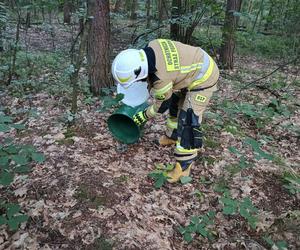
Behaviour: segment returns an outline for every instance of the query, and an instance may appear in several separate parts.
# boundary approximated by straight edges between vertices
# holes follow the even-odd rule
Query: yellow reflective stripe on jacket
[[[178,140],[176,143],[176,150],[180,153],[184,153],[189,154],[198,153],[196,152],[200,149],[186,149],[181,146],[180,147],[180,143]]]
[[[166,66],[167,71],[170,72],[175,71],[179,71],[180,69],[180,64],[179,55],[176,47],[174,42],[170,40],[166,39],[158,39],[158,41],[162,50],[163,55],[165,60]]]
[[[150,106],[149,109],[148,109],[151,116],[155,116],[156,114],[155,109],[155,105],[154,104]]]
[[[206,81],[212,74],[214,67],[214,63],[213,59],[209,56],[209,66],[205,73],[203,74],[201,78],[193,82],[192,83],[192,84],[188,86],[188,90],[191,90],[196,87],[200,85]]]
[[[172,90],[173,86],[173,82],[171,82],[169,83],[163,87],[159,89],[155,89],[154,92],[154,96],[156,97],[160,97],[167,93],[168,91]]]
[[[172,119],[168,118],[167,119],[167,127],[171,129],[177,129],[178,123],[177,121],[173,121]]]
[[[193,64],[189,66],[181,66],[181,70],[180,72],[185,74],[189,73],[198,69],[201,69],[203,63],[196,63],[194,64]]]

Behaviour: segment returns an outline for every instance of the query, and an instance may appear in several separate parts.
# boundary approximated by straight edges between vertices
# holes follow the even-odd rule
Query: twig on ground
[[[239,91],[237,95],[233,100],[236,100],[240,95],[242,91],[246,89],[250,86],[261,81],[262,80],[267,78],[279,70],[284,68],[288,65],[294,63],[296,63],[299,58],[299,56],[296,57],[296,58],[278,66],[278,67],[269,73],[261,77],[249,82],[244,86]],[[265,89],[267,90],[277,97],[279,97],[281,96],[277,93],[271,90],[265,86],[260,85],[256,84],[254,86],[261,89]],[[225,73],[225,75],[229,75],[227,74]],[[241,79],[240,77],[239,80]]]

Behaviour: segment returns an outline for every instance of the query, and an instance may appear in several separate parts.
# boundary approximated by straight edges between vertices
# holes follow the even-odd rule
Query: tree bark
[[[89,27],[90,23],[88,22],[87,21],[85,25],[83,24],[79,34],[78,38],[80,38],[79,45],[78,53],[76,54],[73,49],[74,47],[71,50],[71,62],[74,67],[74,70],[70,76],[70,81],[72,88],[72,96],[71,113],[76,115],[78,106],[77,105],[78,96],[79,88],[78,84],[79,72],[83,62],[86,51],[87,40]],[[75,45],[76,41],[74,41]]]
[[[125,0],[117,0],[114,6],[114,12],[120,12],[120,11],[122,8],[124,1]]]
[[[254,32],[258,19],[260,14],[262,13],[263,9],[264,0],[261,0],[260,6],[255,19],[252,29],[252,32]]]
[[[235,33],[238,21],[238,17],[234,15],[234,12],[238,12],[241,8],[242,0],[227,0],[227,4],[225,16],[225,20],[223,30],[222,38],[223,40],[221,48],[220,59],[223,68],[226,69],[233,69],[234,65],[234,60],[235,38]]]
[[[4,51],[3,38],[3,34],[5,29],[4,28],[0,26],[0,52],[3,52]]]
[[[25,23],[26,29],[30,28],[31,24],[31,15],[30,11],[27,11],[26,14],[26,19]]]
[[[131,5],[131,12],[130,19],[135,20],[137,16],[136,14],[137,4],[138,4],[137,0],[132,0]]]
[[[17,25],[16,30],[15,41],[12,53],[12,62],[10,66],[9,74],[7,82],[7,85],[10,85],[13,78],[16,74],[16,64],[17,54],[19,47],[20,34],[21,18],[20,13],[18,8],[17,14],[18,13]]]
[[[172,0],[172,4],[171,15],[173,22],[176,21],[173,19],[178,19],[180,17],[181,1],[182,0]],[[170,35],[171,39],[176,40],[180,40],[180,25],[177,23],[171,23],[170,28]]]
[[[64,23],[69,24],[71,23],[71,14],[72,4],[70,0],[65,0],[63,8],[64,18]]]
[[[89,68],[89,81],[91,88],[91,90],[94,95],[98,95],[101,91],[101,88],[111,86],[111,80],[109,72],[110,65],[109,62],[109,52],[110,30],[109,5],[109,0],[88,0],[88,16],[91,17],[92,16],[90,28],[88,34],[88,45],[87,56]]]
[[[151,4],[151,0],[146,0],[146,18],[147,16],[146,28],[150,28],[151,18],[150,14]]]

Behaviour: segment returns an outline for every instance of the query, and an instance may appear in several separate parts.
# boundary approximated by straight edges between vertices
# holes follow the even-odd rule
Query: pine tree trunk
[[[239,11],[240,11],[241,7],[242,0],[227,0],[227,4],[225,17],[225,21],[223,29],[223,33],[222,37],[223,41],[222,43],[220,56],[220,60],[224,69],[233,69],[234,65],[234,60],[235,38],[235,33],[238,21],[238,17],[234,15],[234,12]]]
[[[63,8],[64,18],[64,23],[69,24],[71,23],[71,10],[72,8],[70,0],[65,0]]]
[[[109,72],[110,65],[109,62],[109,52],[110,30],[109,7],[109,0],[88,0],[88,16],[92,16],[91,23],[89,31],[88,40],[88,49],[87,54],[89,69],[89,79],[91,90],[94,95],[98,95],[101,91],[101,87],[107,87],[111,85],[111,80]]]

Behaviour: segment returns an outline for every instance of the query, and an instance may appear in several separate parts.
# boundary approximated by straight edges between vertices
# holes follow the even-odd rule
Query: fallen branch
[[[299,56],[298,56],[292,60],[280,65],[275,69],[269,73],[259,78],[247,83],[244,87],[240,89],[238,95],[233,99],[237,99],[240,95],[242,91],[246,89],[250,86],[261,81],[262,80],[267,78],[279,70],[284,68],[288,65],[294,63],[296,63],[299,58]],[[273,91],[264,86],[260,85],[253,85],[256,87],[261,89],[265,89],[269,91]],[[278,93],[274,94],[274,92],[271,93],[274,95],[280,97],[280,95]]]

